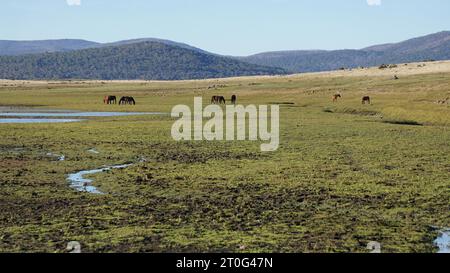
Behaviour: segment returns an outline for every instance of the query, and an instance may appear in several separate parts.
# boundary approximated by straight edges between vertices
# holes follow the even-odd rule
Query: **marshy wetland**
[[[438,252],[440,248],[435,242],[442,234],[438,228],[450,227],[450,105],[438,105],[434,101],[450,96],[450,70],[403,74],[395,81],[391,76],[368,71],[323,73],[281,77],[265,77],[173,82],[32,82],[0,85],[0,168],[0,252],[64,252],[68,241],[79,241],[86,252],[367,252],[366,246],[371,240],[381,243],[383,252]],[[176,142],[171,137],[172,118],[166,114],[144,115],[138,113],[170,113],[173,106],[180,104],[192,105],[194,97],[203,97],[205,103],[214,95],[230,96],[237,94],[239,104],[280,104],[280,147],[276,152],[262,153],[259,142],[234,141],[208,142],[204,141]],[[4,118],[26,118],[40,111],[39,118],[82,118],[83,122],[51,123],[1,123]],[[135,106],[103,105],[104,95],[131,95],[138,101]],[[136,114],[88,116],[49,114],[60,109],[68,112],[123,112]],[[361,105],[361,97],[371,96],[372,105]],[[81,188],[71,184],[71,174],[81,183]],[[337,103],[331,101],[335,93],[343,94]],[[89,189],[98,191],[104,194],[93,194]],[[28,112],[18,115],[22,107]]]

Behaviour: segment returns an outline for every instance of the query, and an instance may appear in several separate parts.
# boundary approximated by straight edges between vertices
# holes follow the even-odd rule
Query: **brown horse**
[[[368,96],[364,96],[362,99],[362,104],[367,104],[365,103],[371,104],[371,98]]]
[[[337,102],[339,98],[341,98],[343,97],[339,94],[335,94],[335,96],[334,94],[332,98],[333,102]]]
[[[231,103],[235,105],[237,101],[237,96],[236,95],[232,95],[231,99]]]
[[[213,96],[211,100],[211,104],[226,104],[226,101],[224,97],[222,96]]]
[[[115,96],[105,96],[104,99],[104,104],[117,104],[117,97]]]
[[[129,96],[125,96],[121,98],[119,102],[119,105],[136,105],[136,102],[134,98]]]

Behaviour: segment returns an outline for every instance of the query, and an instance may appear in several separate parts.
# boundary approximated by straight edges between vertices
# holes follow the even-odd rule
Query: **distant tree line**
[[[66,52],[50,53],[16,56],[0,56],[0,78],[29,80],[38,79],[80,79],[119,80],[132,79],[155,80],[173,80],[196,79],[240,76],[286,74],[285,70],[280,68],[263,66],[255,64],[251,64],[230,58],[200,52],[176,46],[155,42],[145,42],[127,45],[88,49]]]

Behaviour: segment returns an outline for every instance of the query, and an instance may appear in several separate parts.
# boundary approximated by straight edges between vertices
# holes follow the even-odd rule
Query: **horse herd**
[[[136,105],[136,102],[134,98],[130,96],[124,96],[123,98],[122,96],[118,103],[120,105]],[[224,96],[213,96],[211,100],[212,105],[213,104],[226,104],[226,100]],[[117,104],[117,97],[115,96],[105,96],[103,100],[104,104]],[[232,104],[236,104],[237,100],[237,96],[232,94],[231,101]]]
[[[211,100],[211,104],[226,104],[226,100],[224,96],[213,96]],[[236,95],[232,95],[231,100],[230,100],[232,104],[236,104],[237,100],[237,96]]]
[[[120,98],[118,105],[136,105],[136,102],[134,98],[130,96],[125,96]],[[117,97],[115,96],[105,96],[103,101],[105,105],[106,104],[117,104]]]
[[[368,96],[364,96],[362,99],[362,104],[371,104],[371,98]],[[337,102],[339,98],[342,98],[342,95],[340,94],[335,94],[334,96],[333,94],[332,100],[333,102]]]
[[[136,105],[136,102],[134,98],[130,96],[122,96],[118,103],[120,105]],[[226,104],[226,100],[224,96],[213,96],[211,99],[211,104],[220,104],[218,105]],[[103,100],[104,104],[117,104],[117,97],[115,96],[105,96]],[[371,100],[370,96],[363,96],[362,99],[362,103],[363,105],[367,104],[371,105]],[[336,103],[343,96],[340,94],[336,94],[332,96],[332,101]],[[447,99],[437,101],[436,104],[450,104],[450,98],[445,98]],[[230,98],[231,103],[235,105],[237,101],[237,97],[236,95],[232,95],[231,100]]]

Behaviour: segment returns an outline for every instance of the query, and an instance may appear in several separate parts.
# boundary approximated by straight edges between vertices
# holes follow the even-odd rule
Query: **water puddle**
[[[85,121],[81,118],[96,117],[117,117],[132,116],[155,115],[164,115],[164,113],[156,112],[77,112],[65,110],[45,110],[39,110],[33,111],[32,112],[24,111],[15,111],[11,112],[7,111],[0,111],[0,123],[6,124],[23,123],[64,123]]]
[[[446,229],[441,231],[439,236],[434,242],[435,244],[439,249],[438,253],[450,253],[450,229]]]
[[[47,153],[46,155],[50,157],[54,157],[58,159],[58,161],[65,161],[65,155],[60,155],[52,153]]]
[[[75,117],[79,118],[82,117],[117,117],[128,116],[151,115],[161,115],[165,113],[153,112],[0,112],[0,117],[62,117],[66,118],[71,117]]]
[[[81,119],[48,119],[28,118],[8,118],[4,119],[0,118],[0,124],[21,124],[40,123],[66,123],[77,122],[84,121]]]
[[[99,173],[107,171],[114,169],[123,169],[131,166],[134,164],[122,164],[124,165],[119,165],[106,167],[98,169],[81,171],[76,173],[70,174],[69,174],[67,179],[70,183],[70,187],[80,192],[86,192],[94,194],[104,194],[103,192],[99,191],[96,187],[92,186],[93,181],[94,180],[85,178],[86,175],[90,175]]]
[[[94,149],[92,149],[87,150],[87,152],[95,154],[100,154],[100,152],[93,148]]]

